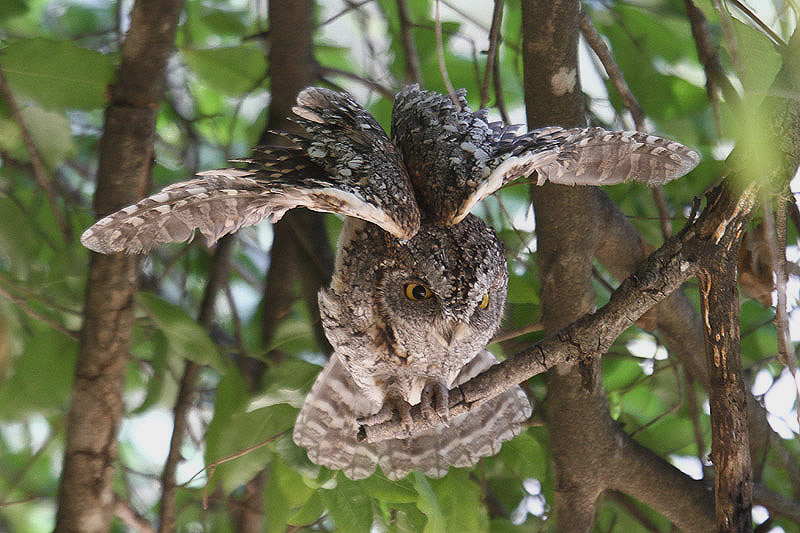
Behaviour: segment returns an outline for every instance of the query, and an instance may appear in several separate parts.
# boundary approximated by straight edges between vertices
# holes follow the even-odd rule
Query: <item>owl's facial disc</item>
[[[398,350],[419,358],[427,357],[470,358],[484,348],[499,326],[506,297],[508,275],[503,249],[494,232],[475,216],[469,216],[453,227],[424,223],[415,237],[405,242],[386,236],[380,257],[373,257],[376,272],[375,313],[382,323],[390,326],[395,336]]]

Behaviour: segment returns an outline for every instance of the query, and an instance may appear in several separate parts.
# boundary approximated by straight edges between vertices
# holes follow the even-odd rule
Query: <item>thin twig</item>
[[[600,60],[608,76],[621,98],[624,105],[630,112],[637,130],[644,131],[645,114],[629,87],[620,68],[616,63],[608,48],[586,12],[582,11],[580,17],[580,25],[582,34],[593,51]]]
[[[395,91],[371,79],[361,76],[349,71],[328,66],[318,65],[317,70],[320,76],[341,76],[358,82],[369,88],[374,90],[379,93],[384,97],[393,100],[395,96]]]
[[[772,267],[775,278],[775,287],[777,295],[775,321],[777,337],[778,359],[791,373],[795,386],[796,396],[800,402],[800,385],[797,374],[797,361],[790,337],[787,310],[787,301],[786,286],[787,282],[786,265],[787,215],[787,198],[783,195],[778,195],[777,208],[777,220],[772,208],[772,202],[766,194],[763,204],[764,216],[764,228],[767,234],[766,240],[769,248]],[[800,410],[798,410],[798,420],[800,423]]]
[[[489,83],[494,68],[497,55],[497,50],[502,18],[504,4],[504,0],[495,0],[491,26],[489,32],[489,46],[487,52],[487,56],[486,67],[480,95],[480,108],[486,107],[489,96]]]
[[[0,297],[5,298],[14,303],[26,314],[30,317],[46,324],[58,331],[72,338],[77,340],[78,336],[77,332],[67,328],[62,324],[48,317],[32,308],[23,297],[19,297],[8,290],[2,285],[0,285]]]
[[[176,495],[175,473],[181,458],[180,451],[187,426],[187,415],[192,406],[192,400],[195,393],[195,386],[200,374],[201,367],[192,361],[186,361],[183,374],[180,381],[178,396],[174,407],[173,428],[168,455],[161,477],[162,487],[159,532],[166,533],[174,531]],[[198,321],[206,330],[210,329],[216,296],[228,277],[230,251],[235,238],[231,235],[225,235],[218,243],[212,261],[211,269],[201,304]]]
[[[353,10],[357,9],[363,6],[368,3],[372,2],[374,0],[363,0],[360,2],[350,4],[345,8],[339,12],[325,20],[319,23],[318,28],[322,27],[334,21]]]
[[[742,12],[759,27],[762,32],[772,41],[775,46],[783,46],[787,44],[764,22],[747,6],[738,0],[726,0],[729,2]]]
[[[726,101],[738,108],[739,100],[737,92],[728,79],[717,54],[713,41],[709,24],[703,12],[690,0],[684,0],[686,10],[699,60],[703,66],[706,77],[706,91],[710,101],[715,119],[717,130],[721,130],[721,123],[718,90],[722,92]]]
[[[72,231],[63,214],[58,204],[56,192],[52,182],[49,178],[44,164],[37,148],[28,130],[7,80],[2,66],[0,66],[0,91],[7,103],[11,115],[20,130],[22,140],[30,159],[36,181],[44,191],[59,228],[68,242],[72,240]]]
[[[457,111],[461,110],[459,101],[456,96],[454,87],[449,77],[446,66],[445,60],[440,13],[440,0],[435,0],[435,16],[434,25],[438,62],[439,69],[447,92]]]
[[[512,330],[502,331],[499,332],[491,339],[490,344],[495,343],[501,343],[510,340],[515,339],[520,336],[531,333],[541,331],[543,330],[543,326],[540,322],[536,322]]]
[[[499,61],[499,54],[497,54],[492,66],[493,72],[493,77],[492,75],[495,95],[495,106],[498,110],[504,123],[509,124],[510,122],[510,118],[507,112],[504,97],[503,85],[501,79],[501,75]]]
[[[277,440],[288,433],[288,431],[284,431],[270,437],[263,441],[250,447],[246,448],[235,453],[212,462],[205,466],[193,475],[183,486],[187,485],[205,471],[209,471],[206,480],[206,484],[203,491],[203,508],[208,509],[208,495],[207,493],[208,485],[215,471],[218,466],[241,457]]]
[[[396,0],[400,25],[401,42],[404,50],[406,67],[405,72],[406,81],[414,83],[421,83],[422,81],[419,56],[416,48],[416,44],[411,33],[411,24],[406,0]]]
[[[724,37],[728,44],[728,52],[735,70],[740,79],[743,79],[743,75],[744,69],[740,53],[739,54],[738,44],[732,24],[732,17],[728,11],[723,8],[721,0],[712,0],[712,3],[719,15],[720,23]]]
[[[645,113],[632,92],[624,77],[622,71],[615,61],[609,49],[605,43],[586,12],[582,11],[580,17],[581,31],[586,41],[601,62],[607,75],[617,91],[625,107],[631,114],[636,130],[645,132]],[[659,213],[662,232],[665,239],[672,235],[672,229],[669,222],[670,216],[663,187],[658,186],[651,189]]]
[[[114,514],[128,527],[139,533],[155,533],[155,530],[150,522],[145,518],[127,501],[121,498],[118,494],[114,494]]]
[[[700,421],[700,412],[694,387],[694,379],[688,372],[684,372],[684,376],[687,394],[688,405],[687,406],[689,416],[692,422],[697,452],[697,458],[704,467],[707,459],[705,452],[706,447],[705,443],[704,434]],[[705,478],[705,468],[703,468],[703,474]]]

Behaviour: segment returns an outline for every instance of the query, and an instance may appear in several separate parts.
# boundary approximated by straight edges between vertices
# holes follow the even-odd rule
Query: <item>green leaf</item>
[[[27,4],[22,0],[4,0],[0,6],[0,22],[23,14],[28,10]]]
[[[217,466],[213,481],[222,485],[223,491],[227,494],[248,481],[259,471],[272,461],[274,454],[274,444],[271,439],[275,439],[291,429],[297,416],[297,410],[285,404],[281,404],[250,412],[236,412],[226,420],[220,420],[214,427],[214,435],[208,435],[206,455],[207,463],[230,457],[257,446],[243,455]]]
[[[264,52],[254,44],[246,44],[237,46],[201,49],[194,49],[186,48],[181,51],[182,58],[189,68],[194,71],[202,82],[219,91],[237,95],[241,95],[254,89],[257,83],[265,77],[267,66]]]
[[[504,443],[498,456],[507,466],[512,471],[521,479],[528,478],[534,478],[541,479],[547,475],[547,452],[537,440],[527,432],[524,432],[513,439]]]
[[[748,103],[753,109],[757,108],[771,86],[782,64],[782,58],[769,39],[759,31],[731,17],[732,25],[739,49],[739,56],[742,68],[741,81],[748,94]]]
[[[429,480],[431,485],[437,497],[441,511],[446,521],[446,530],[452,533],[469,532],[479,533],[488,530],[488,511],[482,501],[481,487],[469,478],[469,472],[464,469],[451,469],[446,476],[440,479]]]
[[[14,277],[18,279],[27,279],[30,273],[31,266],[31,259],[35,254],[39,238],[33,228],[29,217],[11,200],[7,198],[0,198],[0,218],[3,222],[0,226],[0,261],[14,273]],[[0,129],[0,138],[3,133]]]
[[[411,481],[405,479],[397,481],[393,481],[381,475],[377,474],[370,477],[360,482],[368,494],[378,500],[389,503],[413,503],[417,501],[418,495]]]
[[[644,374],[639,364],[634,360],[626,358],[608,357],[604,357],[602,361],[602,377],[604,386],[607,391],[613,391],[633,384],[636,380],[641,378]]]
[[[373,522],[372,506],[369,498],[359,483],[349,480],[340,473],[337,477],[337,485],[335,489],[321,491],[320,494],[330,515],[335,522],[337,531],[352,533],[369,533]]]
[[[284,464],[281,460],[276,458],[271,465],[269,482],[267,488],[265,513],[267,533],[282,533],[286,532],[286,526],[292,516],[302,508],[308,499],[316,492],[304,483],[302,477]],[[310,521],[315,520],[319,515]]]
[[[299,359],[289,359],[276,368],[270,370],[266,377],[265,390],[251,400],[249,410],[266,407],[280,403],[286,403],[299,409],[302,405],[308,392],[321,369],[319,366]]]
[[[36,325],[32,328],[35,333],[25,340],[24,352],[13,361],[13,373],[10,378],[0,384],[0,419],[9,420],[24,420],[33,412],[62,412],[67,408],[74,377],[74,367],[77,355],[77,341],[45,325]]]
[[[103,107],[105,102],[104,96],[106,89],[114,74],[114,67],[110,57],[81,47],[69,41],[56,41],[40,38],[36,38],[13,43],[3,49],[2,64],[12,90],[16,93],[30,97],[43,107],[54,109],[94,109]]]
[[[145,310],[156,325],[166,336],[170,349],[183,357],[201,365],[209,365],[220,371],[224,370],[226,366],[216,346],[206,331],[181,308],[162,299],[150,293],[141,292],[137,296],[137,301]]]
[[[310,498],[286,521],[287,525],[296,526],[303,526],[308,525],[316,521],[325,511],[325,506],[319,493],[320,492],[314,492]]]
[[[414,470],[413,474],[414,484],[418,494],[417,507],[427,518],[423,533],[444,533],[447,531],[444,517],[436,495],[426,477]]]
[[[41,157],[50,168],[55,168],[74,152],[75,147],[71,133],[70,120],[61,112],[49,111],[37,106],[29,105],[21,107],[20,112],[26,128]],[[20,144],[14,154],[17,158],[23,161],[30,161],[29,152]]]

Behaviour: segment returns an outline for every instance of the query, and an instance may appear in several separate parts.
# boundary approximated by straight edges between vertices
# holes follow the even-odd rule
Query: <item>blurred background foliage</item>
[[[308,308],[298,297],[267,346],[261,339],[259,301],[270,260],[271,226],[267,223],[238,232],[230,279],[216,305],[214,327],[208,332],[194,322],[212,257],[203,242],[160,247],[142,261],[142,285],[128,371],[115,491],[122,504],[153,523],[157,515],[162,470],[172,429],[172,411],[184,358],[203,366],[179,469],[178,531],[233,531],[232,508],[245,483],[266,467],[264,497],[266,530],[413,531],[538,531],[546,522],[554,488],[547,433],[535,413],[529,428],[472,470],[454,469],[440,481],[414,475],[395,483],[378,474],[358,484],[312,464],[290,439],[294,418],[324,359],[314,337]],[[60,226],[49,199],[33,178],[31,152],[6,98],[0,98],[0,531],[37,532],[52,529],[85,282],[88,254],[76,238],[94,220],[91,205],[107,87],[112,84],[131,2],[98,0],[4,0],[0,5],[0,64],[29,136],[41,158],[66,224]],[[246,153],[263,132],[270,103],[270,78],[263,38],[269,26],[263,1],[187,0],[168,72],[168,96],[160,103],[153,173],[153,190]],[[703,153],[696,171],[664,187],[674,232],[684,224],[691,202],[720,177],[723,162],[742,128],[740,111],[723,99],[712,108],[683,2],[678,0],[590,1],[583,5],[607,43],[645,113],[647,130],[681,141]],[[657,337],[631,327],[603,359],[603,380],[613,417],[641,442],[697,479],[707,474],[710,430],[705,393],[666,352]],[[315,55],[324,84],[351,91],[388,129],[391,101],[384,96],[403,86],[405,62],[396,1],[320,1],[316,5]],[[788,477],[777,454],[800,458],[794,384],[776,357],[774,310],[743,294],[741,322],[743,359],[755,396],[766,403],[772,425],[783,441],[764,463],[758,479],[786,497],[800,497],[799,482]],[[508,187],[477,211],[496,228],[507,247],[511,277],[505,330],[512,331],[539,321],[535,231],[526,185]],[[473,108],[478,108],[492,12],[489,2],[448,2],[441,5],[447,69],[455,87],[466,87]],[[732,30],[740,47],[735,66],[710,0],[697,0],[718,43],[720,58],[748,109],[757,105],[781,66],[781,56],[762,30],[735,9]],[[490,92],[491,116],[499,118],[498,101],[513,122],[524,122],[519,1],[506,0],[498,60],[502,94]],[[592,124],[615,129],[633,129],[633,121],[593,53],[581,43],[581,75]],[[622,496],[604,498],[597,519],[597,531],[669,531],[670,522],[651,509]],[[407,1],[425,88],[445,91],[437,61],[432,1]],[[631,184],[606,189],[650,244],[657,246],[663,239],[658,210],[648,189]],[[777,35],[787,40],[796,26],[791,10],[779,0],[762,0],[752,5]],[[263,385],[252,393],[236,359],[247,356],[268,364]],[[501,357],[540,338],[536,330],[491,347]],[[787,531],[800,531],[800,526],[756,507],[754,519]],[[598,265],[596,289],[600,306],[616,281]],[[544,384],[539,376],[528,383],[535,407],[544,397]],[[342,221],[329,215],[326,226],[333,244]],[[254,447],[251,451],[208,471],[203,466]],[[790,304],[797,306],[797,284],[790,284]],[[127,531],[131,523],[116,519],[114,531]],[[796,227],[790,227],[789,244],[797,243]],[[797,246],[790,246],[790,258],[798,258]]]

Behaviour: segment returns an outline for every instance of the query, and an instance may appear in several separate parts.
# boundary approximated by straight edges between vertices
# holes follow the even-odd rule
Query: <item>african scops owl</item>
[[[198,228],[210,244],[228,233],[266,218],[276,222],[287,210],[298,206],[345,215],[331,286],[319,292],[320,316],[334,352],[312,387],[294,426],[294,439],[315,463],[340,470],[353,479],[368,477],[378,464],[389,478],[398,479],[415,469],[434,477],[444,476],[450,466],[472,466],[482,457],[498,453],[501,443],[515,436],[531,412],[529,401],[519,385],[459,417],[448,417],[448,391],[498,362],[486,348],[501,322],[509,277],[502,247],[493,230],[469,212],[476,203],[521,176],[570,185],[600,185],[632,180],[656,185],[684,175],[698,163],[698,154],[677,143],[642,133],[550,127],[519,134],[518,127],[488,121],[486,111],[470,112],[463,90],[456,93],[457,105],[448,97],[410,85],[395,97],[391,140],[372,116],[348,95],[316,87],[302,91],[293,110],[304,135],[287,134],[292,147],[257,146],[242,167],[207,171],[103,218],[82,235],[82,244],[100,253],[145,252],[157,243],[188,240]],[[419,403],[424,416],[439,423],[433,429],[371,444],[357,440],[358,427],[396,417],[407,423],[410,406]]]

